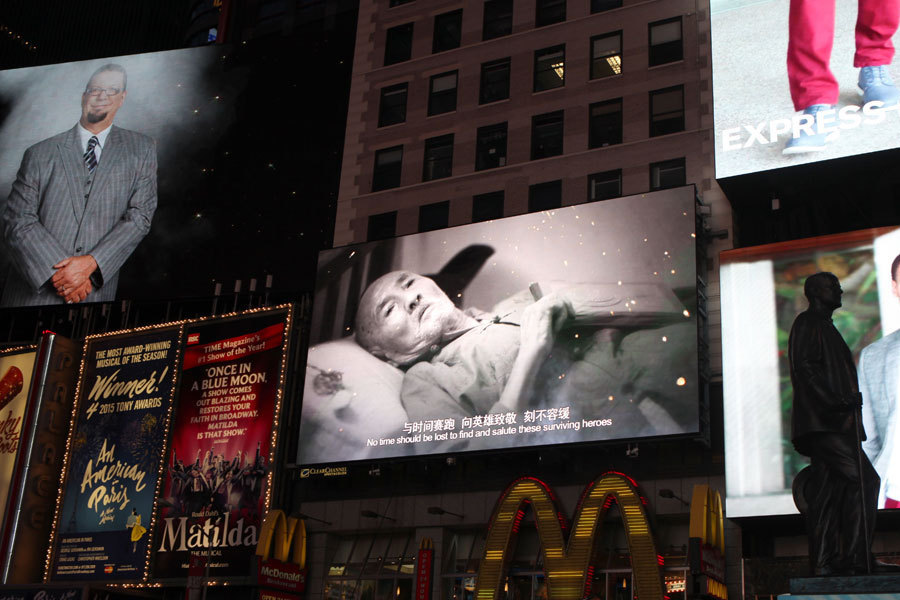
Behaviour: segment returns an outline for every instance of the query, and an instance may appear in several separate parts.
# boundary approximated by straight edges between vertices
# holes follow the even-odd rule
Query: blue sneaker
[[[840,131],[836,129],[828,132],[809,134],[804,130],[799,130],[799,136],[790,138],[783,149],[783,155],[790,155],[821,151],[825,150],[827,143],[839,137]],[[815,104],[810,106],[803,111],[803,115],[807,115],[811,117],[813,121],[812,127],[815,129],[816,116],[818,112],[834,108],[828,104]]]
[[[866,104],[873,101],[879,101],[883,102],[883,107],[887,107],[896,105],[900,99],[900,93],[894,83],[886,66],[867,66],[861,68],[858,81],[858,85],[863,96],[863,103]]]

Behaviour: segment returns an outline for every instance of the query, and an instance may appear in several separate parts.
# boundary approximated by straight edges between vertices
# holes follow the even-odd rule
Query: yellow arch
[[[721,497],[718,491],[705,484],[696,484],[693,489],[690,512],[689,537],[694,538],[700,538],[704,543],[717,548],[723,555],[725,551],[723,511]]]
[[[287,517],[282,510],[273,509],[269,511],[261,527],[256,554],[267,560],[273,557],[282,562],[289,562],[293,556],[292,562],[301,568],[305,568],[306,552],[306,532],[305,521],[292,517]]]
[[[636,596],[641,600],[663,600],[663,590],[658,557],[644,507],[644,501],[638,493],[634,482],[621,473],[607,473],[588,485],[576,510],[573,526],[566,544],[564,531],[565,518],[558,510],[555,497],[548,486],[535,478],[522,478],[512,483],[501,496],[493,514],[479,570],[475,593],[476,600],[499,600],[505,575],[526,503],[532,505],[543,554],[548,586],[548,600],[581,600],[586,590],[591,559],[604,516],[613,499],[618,503],[625,527],[632,563]]]

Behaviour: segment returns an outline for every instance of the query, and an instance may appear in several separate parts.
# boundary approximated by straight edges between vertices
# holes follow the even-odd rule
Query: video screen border
[[[480,455],[568,447],[574,448],[595,445],[627,444],[642,441],[647,442],[670,439],[708,439],[709,431],[703,424],[708,422],[709,405],[708,356],[704,356],[701,349],[706,338],[705,289],[702,279],[698,277],[697,262],[701,254],[697,249],[701,230],[695,213],[697,200],[695,185],[689,185],[600,201],[565,206],[540,213],[606,204],[631,198],[690,192],[693,200],[690,204],[694,219],[691,248],[694,258],[691,277],[693,290],[690,301],[691,316],[695,325],[696,341],[693,352],[696,368],[697,393],[695,404],[697,409],[694,429],[668,434],[624,437],[596,440],[554,442],[522,446],[439,451],[408,455],[386,456],[367,456],[314,460],[304,460],[302,446],[304,442],[302,413],[300,418],[296,465],[315,470],[326,469],[333,466],[345,466],[367,464],[378,462],[439,458],[452,455],[476,457]],[[320,252],[318,273],[311,310],[313,324],[315,328],[318,294],[323,286],[323,256],[341,251],[350,251],[351,255],[357,249],[412,238],[423,235],[450,232],[486,223],[482,222],[456,225],[434,231],[410,233],[385,240],[363,242],[327,249]],[[309,373],[309,350],[317,344],[338,340],[327,337],[317,340],[316,334],[311,332],[308,345],[303,351],[307,377]],[[499,222],[537,214],[526,213],[493,220]],[[300,382],[306,392],[307,382]],[[345,322],[348,332],[352,324]],[[302,410],[308,399],[304,396]],[[361,295],[363,290],[358,288],[357,293]],[[340,339],[350,340],[349,336]]]

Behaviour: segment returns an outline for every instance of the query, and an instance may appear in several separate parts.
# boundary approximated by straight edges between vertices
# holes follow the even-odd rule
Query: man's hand
[[[93,289],[89,280],[85,280],[82,285],[71,289],[65,294],[60,294],[68,304],[78,303],[83,301]]]
[[[90,276],[97,267],[96,260],[90,255],[68,257],[53,266],[58,271],[52,276],[51,281],[58,295],[68,299],[69,295],[76,291],[83,292],[85,297],[90,291]],[[84,284],[88,284],[87,291],[84,291]]]
[[[491,408],[491,412],[519,411],[524,408],[532,395],[536,376],[540,367],[552,348],[555,334],[574,313],[571,303],[556,293],[545,296],[525,309],[522,314],[520,330],[521,345],[511,370],[510,375],[497,403]]]
[[[532,353],[535,357],[545,358],[552,348],[555,335],[566,321],[574,315],[574,310],[570,302],[556,293],[545,296],[525,309],[522,314],[521,327],[521,347],[520,352]]]

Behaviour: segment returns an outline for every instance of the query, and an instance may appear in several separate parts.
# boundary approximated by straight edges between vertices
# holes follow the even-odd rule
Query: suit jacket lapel
[[[65,170],[71,204],[76,222],[81,222],[85,208],[83,180],[86,174],[83,161],[83,152],[80,145],[80,141],[76,124],[58,146],[62,162]]]
[[[885,350],[886,354],[884,363],[885,365],[884,381],[886,398],[895,398],[898,391],[898,381],[900,365],[900,337],[896,337],[891,343],[886,345]]]
[[[104,190],[112,177],[113,169],[123,154],[123,141],[116,126],[112,126],[109,134],[103,147],[99,162],[94,172],[94,181],[90,195],[89,204],[91,204],[93,199]]]

